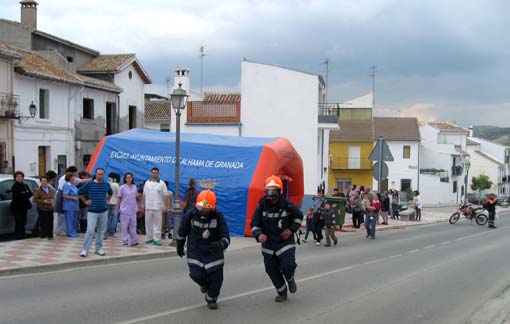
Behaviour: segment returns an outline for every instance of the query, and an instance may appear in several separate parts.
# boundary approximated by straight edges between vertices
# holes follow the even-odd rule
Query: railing
[[[333,157],[330,161],[330,168],[334,170],[368,170],[372,169],[372,161],[365,159],[359,158],[337,157]]]
[[[236,123],[240,122],[240,102],[234,103],[219,103],[195,101],[187,103],[187,123]]]
[[[0,93],[0,119],[18,119],[20,115],[19,109],[19,105],[20,99],[19,95],[15,95],[4,93]]]

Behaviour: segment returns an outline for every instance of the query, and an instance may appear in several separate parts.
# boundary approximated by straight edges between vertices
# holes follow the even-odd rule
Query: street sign
[[[388,166],[385,162],[376,162],[373,166],[372,171],[374,179],[380,182],[381,181],[385,181],[383,180],[387,179],[389,171]],[[380,168],[380,163],[382,163],[382,168]],[[381,174],[379,174],[379,170],[381,169]]]
[[[369,160],[374,161],[379,161],[381,156],[381,149],[382,151],[382,160],[385,161],[394,161],[394,159],[391,153],[388,145],[384,139],[379,139],[376,145],[372,151],[369,156]]]

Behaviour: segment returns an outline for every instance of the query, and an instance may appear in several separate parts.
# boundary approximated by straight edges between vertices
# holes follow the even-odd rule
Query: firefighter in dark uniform
[[[495,229],[497,227],[494,225],[496,210],[496,203],[495,196],[494,194],[490,194],[484,206],[484,207],[488,212],[488,227],[491,228]]]
[[[200,291],[205,294],[205,298],[207,305],[210,309],[217,309],[217,299],[219,295],[223,280],[223,275],[224,257],[223,250],[229,246],[230,242],[229,230],[223,214],[215,209],[216,205],[216,195],[211,190],[201,191],[197,198],[195,207],[187,212],[181,225],[178,231],[177,242],[177,254],[181,257],[185,256],[184,249],[184,245],[187,237],[187,261],[189,268],[191,279],[200,286]]]
[[[295,270],[297,266],[295,260],[295,240],[294,235],[299,229],[302,223],[303,215],[301,211],[291,202],[282,196],[283,192],[283,185],[281,179],[273,175],[266,179],[264,188],[265,190],[265,196],[261,198],[251,220],[251,231],[255,239],[262,244],[262,254],[264,258],[265,269],[277,291],[276,302],[284,302],[287,298],[287,285],[290,292],[295,293],[297,289],[296,283],[294,277]]]

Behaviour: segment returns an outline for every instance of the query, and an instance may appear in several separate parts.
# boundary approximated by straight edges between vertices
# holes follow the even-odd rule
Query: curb
[[[505,324],[510,323],[510,285],[500,291],[498,295],[490,299],[473,313],[469,317],[464,323],[469,324]]]
[[[169,257],[177,256],[176,251],[167,251],[163,252],[159,252],[146,254],[125,256],[96,259],[84,261],[77,261],[62,263],[43,265],[24,267],[2,270],[0,270],[0,277],[3,277],[12,275],[29,274],[53,271],[64,270],[85,267],[100,265],[104,265],[128,262],[133,261],[140,261],[158,259]]]

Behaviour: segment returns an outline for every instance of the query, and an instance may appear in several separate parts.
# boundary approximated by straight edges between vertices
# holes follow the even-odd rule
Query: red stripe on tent
[[[258,163],[253,175],[248,191],[247,207],[245,229],[245,236],[252,236],[250,226],[251,219],[260,199],[264,194],[264,182],[266,178],[272,175],[285,176],[293,179],[288,184],[288,198],[298,206],[301,204],[304,194],[304,189],[303,166],[301,158],[287,138],[279,138],[273,142],[264,146],[260,155]]]
[[[96,147],[96,149],[93,155],[92,156],[90,161],[87,167],[87,171],[89,174],[93,174],[92,173],[95,168],[95,165],[100,154],[102,150],[104,144],[107,138],[107,136],[106,136],[102,138]]]

